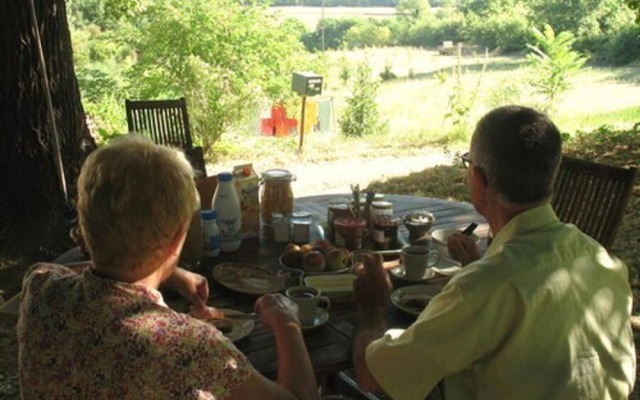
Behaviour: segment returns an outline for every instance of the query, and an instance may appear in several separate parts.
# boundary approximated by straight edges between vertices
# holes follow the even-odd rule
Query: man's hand
[[[383,267],[383,258],[378,254],[369,253],[362,256],[362,267],[356,271],[356,278],[353,284],[354,288],[355,302],[359,310],[368,309],[374,309],[379,310],[384,309],[389,298],[392,287],[387,271]]]
[[[255,303],[254,310],[261,320],[262,324],[274,330],[289,323],[293,323],[299,326],[298,308],[297,304],[281,294],[268,294],[259,298]]]
[[[177,291],[185,298],[193,303],[192,312],[193,310],[194,315],[206,315],[207,303],[209,295],[208,283],[205,277],[178,267],[166,281],[166,284]]]
[[[464,266],[481,258],[479,248],[473,237],[457,233],[448,238],[447,245],[450,254],[453,259],[459,262]]]

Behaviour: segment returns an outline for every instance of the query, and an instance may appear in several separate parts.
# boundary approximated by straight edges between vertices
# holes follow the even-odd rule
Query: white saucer
[[[389,270],[392,275],[401,280],[412,282],[421,282],[431,278],[435,276],[435,273],[432,267],[426,269],[424,274],[421,278],[415,279],[411,279],[406,276],[405,268],[403,264],[396,267]]]
[[[461,264],[456,261],[443,256],[441,256],[437,264],[432,267],[433,271],[441,275],[448,276],[452,276],[460,270],[462,269]]]
[[[301,329],[306,330],[310,330],[315,329],[323,325],[328,321],[329,317],[329,315],[327,311],[322,308],[318,307],[316,310],[316,314],[314,319],[313,324],[306,325],[302,325]]]

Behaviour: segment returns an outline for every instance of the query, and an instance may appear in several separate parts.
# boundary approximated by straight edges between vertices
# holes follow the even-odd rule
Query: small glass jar
[[[335,236],[335,232],[334,223],[337,218],[346,217],[351,217],[353,216],[350,208],[348,199],[337,199],[330,201],[327,210],[327,237],[332,244],[336,242]]]
[[[287,170],[283,169],[272,169],[264,172],[262,176],[263,183],[260,202],[262,219],[265,223],[272,223],[272,218],[274,213],[280,213],[286,216],[290,216],[293,209],[294,197],[291,185],[294,176]]]
[[[387,215],[375,215],[373,218],[373,230],[372,235],[374,250],[386,250],[398,248],[398,232],[399,220]]]
[[[365,219],[352,217],[341,217],[334,220],[335,236],[335,244],[339,247],[345,247],[351,251],[362,248],[362,245],[364,233],[367,223]]]
[[[393,216],[393,203],[386,201],[374,201],[371,205],[371,213],[373,218],[377,215],[382,215]]]
[[[272,220],[274,239],[275,243],[286,243],[290,242],[291,238],[291,222],[289,218],[284,216],[280,213],[272,213]]]

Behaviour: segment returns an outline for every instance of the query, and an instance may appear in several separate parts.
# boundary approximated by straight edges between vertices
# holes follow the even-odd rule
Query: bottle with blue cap
[[[233,182],[233,175],[229,172],[222,172],[218,174],[218,183],[212,201],[212,209],[216,211],[220,236],[220,250],[223,252],[232,252],[238,250],[241,244],[241,210],[239,197],[235,186]]]
[[[202,256],[210,258],[219,256],[220,250],[221,242],[217,220],[217,215],[216,211],[207,209],[200,212],[202,232]]]

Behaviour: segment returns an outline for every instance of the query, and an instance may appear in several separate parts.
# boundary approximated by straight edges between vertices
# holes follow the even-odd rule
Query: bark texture
[[[75,183],[83,161],[95,145],[86,124],[77,81],[74,70],[72,48],[64,0],[34,0],[38,23],[37,28],[40,34],[50,87],[44,87],[35,32],[30,13],[30,0],[1,0],[0,5],[0,250],[10,254],[31,254],[43,246],[54,250],[60,234],[74,214]],[[47,89],[51,95],[69,196],[72,201],[69,206],[65,201],[56,166],[53,132],[50,124],[45,95]]]

